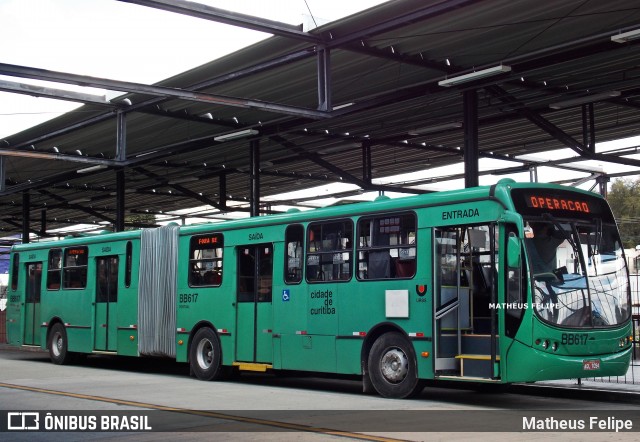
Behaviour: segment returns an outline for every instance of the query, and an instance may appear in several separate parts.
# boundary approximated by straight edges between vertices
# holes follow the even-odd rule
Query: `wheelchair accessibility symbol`
[[[289,301],[290,299],[290,294],[289,290],[283,290],[282,295],[282,301],[285,302]]]

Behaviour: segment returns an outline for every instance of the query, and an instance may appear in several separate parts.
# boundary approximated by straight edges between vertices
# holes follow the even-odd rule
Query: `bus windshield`
[[[593,328],[612,327],[623,323],[629,319],[630,312],[628,275],[622,247],[615,224],[604,223],[598,218],[589,220],[583,219],[557,221],[551,215],[526,222],[525,233],[525,246],[529,261],[532,278],[533,300],[534,310],[541,319],[550,323],[565,327]]]

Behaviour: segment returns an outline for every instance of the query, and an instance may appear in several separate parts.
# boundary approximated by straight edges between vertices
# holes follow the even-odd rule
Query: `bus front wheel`
[[[371,381],[375,389],[381,396],[389,398],[407,398],[415,395],[421,391],[422,385],[417,376],[416,359],[410,342],[399,332],[390,332],[378,337],[371,349],[368,360],[368,370]]]
[[[222,368],[221,347],[217,335],[209,328],[202,328],[196,332],[190,347],[190,366],[192,371],[198,379],[207,381],[221,379],[223,372]]]
[[[72,353],[68,352],[68,344],[66,330],[64,326],[60,323],[57,323],[52,326],[49,335],[48,345],[50,358],[54,364],[61,365],[69,364],[72,360]]]

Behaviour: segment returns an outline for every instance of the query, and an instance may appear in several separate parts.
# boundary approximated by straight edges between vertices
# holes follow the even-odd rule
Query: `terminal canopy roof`
[[[259,191],[261,213],[270,213],[280,204],[304,206],[309,203],[304,197],[275,201],[272,196],[334,182],[353,184],[349,192],[379,191],[426,192],[432,183],[453,178],[428,172],[439,166],[456,165],[458,178],[476,174],[464,160],[467,155],[504,161],[493,175],[527,171],[539,165],[578,168],[580,161],[595,160],[604,165],[622,165],[634,174],[640,164],[634,148],[598,153],[594,144],[640,134],[640,3],[632,0],[570,0],[551,2],[536,0],[395,0],[307,32],[300,28],[186,2],[139,0],[130,2],[209,19],[212,27],[222,22],[270,32],[273,36],[237,52],[150,86],[0,63],[0,74],[100,87],[124,93],[110,102],[79,94],[63,97],[60,92],[7,86],[6,90],[85,102],[80,109],[0,140],[2,175],[0,230],[8,234],[21,232],[26,203],[29,207],[30,230],[41,234],[80,222],[107,226],[116,222],[123,197],[125,215],[148,214],[165,215],[190,213],[186,209],[207,205],[209,218],[235,210],[249,211],[251,190]],[[546,151],[569,148],[570,156],[550,162]],[[418,171],[424,172],[420,179],[387,178]],[[585,179],[602,175],[587,170]]]

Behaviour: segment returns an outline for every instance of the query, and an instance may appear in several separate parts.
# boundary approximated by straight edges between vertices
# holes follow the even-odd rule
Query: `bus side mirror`
[[[510,236],[508,240],[507,249],[507,260],[509,268],[516,268],[520,267],[521,263],[521,247],[519,239],[515,236]]]

